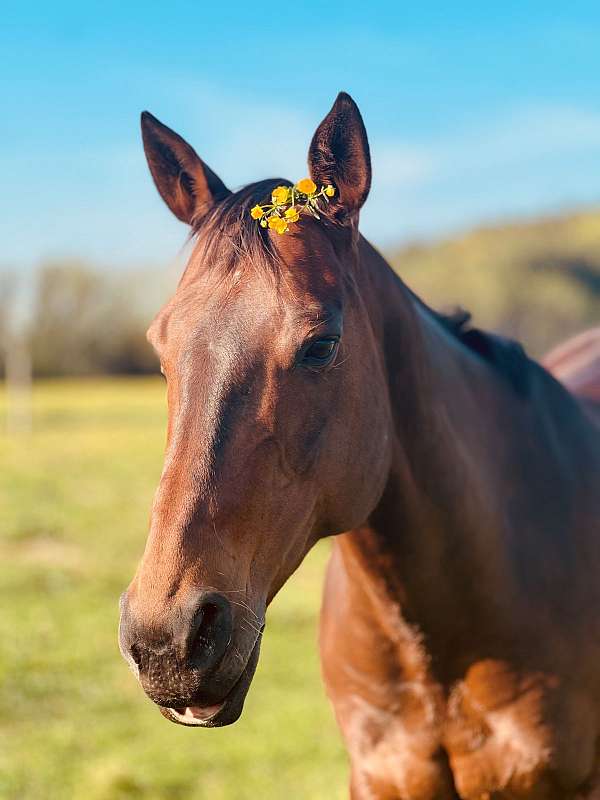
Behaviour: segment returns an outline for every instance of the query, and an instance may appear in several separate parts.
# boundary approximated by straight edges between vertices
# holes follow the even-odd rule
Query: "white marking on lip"
[[[170,710],[178,720],[193,724],[198,724],[198,722],[206,722],[218,713],[224,705],[225,701],[214,705],[202,707],[198,706],[194,706],[182,708],[171,708]]]
[[[203,720],[207,719],[215,715],[223,706],[224,702],[219,703],[211,706],[201,707],[198,706],[186,707],[184,714],[185,716]]]

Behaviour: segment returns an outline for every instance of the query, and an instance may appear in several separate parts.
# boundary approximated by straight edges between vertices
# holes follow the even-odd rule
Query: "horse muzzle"
[[[251,628],[235,623],[230,603],[224,596],[214,592],[202,593],[191,614],[175,607],[161,617],[161,625],[146,625],[131,606],[127,594],[122,595],[119,641],[121,651],[149,698],[158,705],[163,716],[175,723],[195,727],[217,727],[233,723],[239,718],[257,664],[264,625],[253,624]],[[252,630],[253,638],[248,639],[247,630]]]

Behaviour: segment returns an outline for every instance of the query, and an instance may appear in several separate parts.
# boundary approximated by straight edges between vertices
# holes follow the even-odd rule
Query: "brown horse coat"
[[[600,431],[593,421],[593,401],[598,399],[600,372],[579,345],[557,355],[547,360],[565,387],[515,345],[432,312],[410,292],[379,254],[357,233],[358,213],[369,192],[371,172],[366,133],[354,101],[342,93],[316,132],[308,155],[311,174],[317,184],[334,183],[338,193],[320,222],[305,218],[283,238],[262,230],[248,217],[251,206],[266,199],[278,181],[264,181],[232,194],[181,138],[149,115],[143,117],[144,145],[156,186],[174,214],[194,227],[196,246],[178,289],[148,332],[168,380],[169,425],[164,469],[154,503],[146,552],[122,603],[120,647],[149,695],[172,722],[207,727],[237,720],[257,662],[266,606],[318,538],[337,533],[327,575],[321,624],[322,673],[351,757],[351,796],[357,800],[430,800],[454,797],[559,798],[598,793],[600,713]]]

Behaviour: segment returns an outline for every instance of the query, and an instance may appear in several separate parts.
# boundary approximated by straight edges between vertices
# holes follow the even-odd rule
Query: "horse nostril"
[[[199,623],[195,638],[195,644],[202,646],[207,645],[210,641],[212,632],[218,620],[220,614],[220,610],[215,603],[208,602],[199,610]]]
[[[201,604],[196,613],[190,637],[190,657],[195,666],[205,669],[214,666],[224,653],[230,641],[232,630],[231,612],[228,601],[219,595],[212,595]]]

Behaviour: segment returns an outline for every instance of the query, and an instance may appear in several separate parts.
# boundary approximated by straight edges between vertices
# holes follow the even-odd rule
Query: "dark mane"
[[[535,370],[539,366],[528,357],[521,344],[517,341],[470,326],[471,314],[463,309],[459,309],[455,312],[448,315],[433,311],[435,317],[441,325],[463,345],[486,361],[505,377],[519,394],[526,395],[529,389],[531,378]]]

